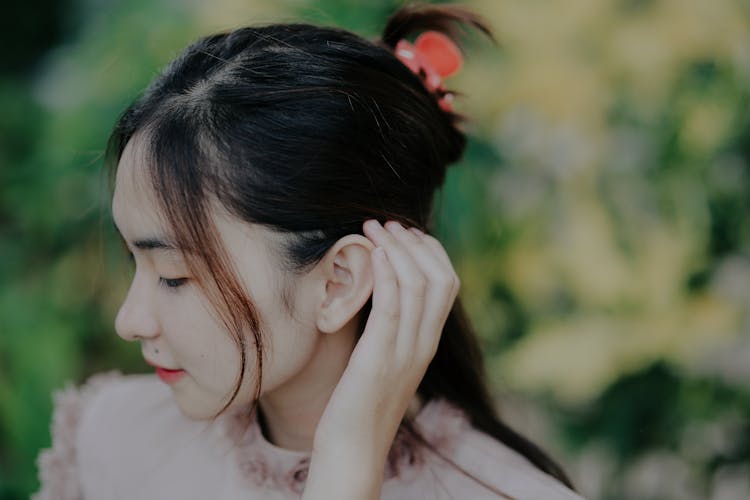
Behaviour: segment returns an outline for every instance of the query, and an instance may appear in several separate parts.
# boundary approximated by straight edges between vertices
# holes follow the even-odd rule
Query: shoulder
[[[82,417],[100,396],[129,378],[116,371],[93,375],[77,388],[69,381],[64,388],[53,392],[53,410],[51,427],[52,447],[41,451],[37,459],[41,489],[31,498],[35,500],[57,499],[62,500],[76,500],[82,498],[78,452],[78,439],[80,435]]]
[[[116,371],[94,374],[78,387],[69,382],[64,388],[53,393],[52,446],[39,454],[37,461],[41,489],[33,496],[31,500],[79,500],[83,498],[106,498],[119,476],[132,472],[142,463],[143,445],[151,440],[170,440],[170,430],[180,431],[186,422],[172,402],[169,390],[152,375],[124,375]],[[122,463],[131,464],[123,469]]]
[[[540,470],[527,459],[503,443],[484,433],[470,427],[464,431],[459,440],[455,453],[455,461],[483,480],[514,498],[543,498],[551,500],[558,499],[581,499],[582,497],[569,489],[557,479]]]
[[[133,444],[141,438],[154,433],[154,423],[160,422],[158,417],[177,420],[180,418],[179,411],[172,403],[169,389],[162,384],[152,375],[126,375],[110,380],[105,386],[89,397],[80,415],[76,442],[79,462],[83,471],[89,472],[98,469],[99,473],[106,472],[105,466],[112,461],[113,454],[112,450],[117,450],[117,456],[123,456]]]
[[[221,484],[227,473],[225,466],[232,443],[225,438],[225,428],[211,420],[203,421],[189,419],[182,414],[174,401],[171,390],[154,375],[122,375],[117,372],[92,377],[79,387],[69,386],[54,395],[55,405],[53,420],[53,447],[41,453],[38,461],[42,488],[31,500],[66,500],[132,498],[152,499],[173,498],[208,498],[217,484]]]
[[[118,435],[117,431],[122,431],[124,426],[132,426],[134,422],[142,422],[142,420],[133,420],[148,413],[152,413],[159,409],[163,411],[169,407],[170,401],[169,389],[159,382],[154,376],[141,374],[114,377],[101,384],[96,393],[87,398],[86,404],[81,412],[78,438],[79,444],[86,444],[90,441],[107,441]],[[91,382],[87,381],[86,386]]]
[[[457,407],[444,400],[431,400],[416,419],[420,432],[437,450],[441,456],[428,452],[422,481],[428,480],[437,498],[465,498],[474,500],[503,498],[480,483],[485,483],[509,498],[562,500],[582,498],[553,477],[541,471],[520,454],[503,443],[471,426],[467,416]],[[476,479],[465,475],[460,469],[464,470]],[[414,481],[412,487],[417,487],[420,481]],[[415,498],[422,498],[417,490]],[[424,484],[417,488],[423,491]]]

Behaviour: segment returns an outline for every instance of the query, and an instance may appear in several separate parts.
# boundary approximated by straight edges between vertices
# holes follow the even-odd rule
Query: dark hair
[[[305,272],[342,236],[361,232],[365,219],[394,220],[430,232],[433,195],[444,182],[447,166],[462,157],[466,136],[456,127],[461,117],[442,109],[418,76],[401,63],[392,51],[399,40],[419,30],[436,29],[455,38],[460,25],[472,25],[491,36],[484,22],[474,14],[456,6],[411,6],[400,9],[389,19],[381,40],[369,41],[345,30],[301,24],[281,24],[243,28],[198,39],[174,59],[117,121],[106,148],[113,174],[126,143],[136,135],[144,139],[147,171],[170,227],[200,285],[206,290],[242,355],[241,372],[231,400],[236,398],[246,367],[244,330],[252,332],[257,358],[258,380],[254,399],[259,399],[263,364],[263,329],[252,301],[246,296],[209,216],[209,204],[216,200],[233,215],[249,223],[262,225],[285,235],[283,247],[278,249],[288,276]],[[564,472],[542,450],[504,424],[496,415],[486,382],[478,342],[458,298],[444,327],[438,349],[417,391],[427,401],[441,396],[464,410],[473,426],[513,448],[542,470],[571,486]],[[291,281],[284,279],[279,294],[289,311]],[[372,306],[370,300],[360,312],[360,335]]]

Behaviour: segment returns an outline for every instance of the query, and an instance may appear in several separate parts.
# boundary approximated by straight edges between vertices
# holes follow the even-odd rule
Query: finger
[[[442,273],[454,273],[449,261],[447,265],[443,259],[439,257],[427,242],[427,241],[408,230],[396,221],[389,221],[385,224],[385,228],[397,239],[403,244],[405,249],[410,253],[415,262],[423,273],[430,278]]]
[[[410,228],[411,232],[422,239],[446,265],[450,267],[454,275],[454,285],[453,294],[457,295],[460,288],[460,280],[445,249],[438,239],[432,236],[423,232],[416,228]]]
[[[409,231],[416,236],[424,241],[425,243],[444,264],[453,267],[450,258],[441,243],[437,239],[415,227],[410,227]]]
[[[410,254],[404,247],[402,243],[376,221],[368,221],[365,225],[365,234],[372,239],[378,245],[384,248],[389,261],[396,272],[401,309],[401,315],[397,337],[397,352],[405,359],[412,353],[417,339],[422,318],[427,286],[427,280]]]
[[[454,275],[455,286],[453,291],[456,296],[460,288],[460,280],[457,273],[456,273],[450,258],[441,242],[436,238],[422,231],[415,227],[410,227],[409,231],[416,236],[423,240],[426,244],[445,265],[451,268]]]
[[[404,247],[411,255],[417,265],[428,280],[427,288],[429,292],[441,291],[434,286],[440,284],[444,281],[443,277],[451,277],[456,274],[449,262],[446,265],[443,259],[439,258],[426,240],[409,231],[396,221],[388,221],[385,227],[393,234],[396,239],[400,240]]]
[[[446,266],[443,259],[437,257],[433,249],[428,246],[426,240],[405,229],[399,223],[390,221],[385,225],[388,229],[397,239],[401,240],[407,250],[411,252],[414,259],[421,267],[423,272],[428,279],[428,295],[425,302],[418,341],[427,356],[437,344],[445,322],[455,298],[457,276],[450,263]]]
[[[397,278],[394,271],[389,262],[382,247],[376,247],[371,253],[371,260],[373,268],[373,276],[374,280],[371,311],[364,329],[360,342],[374,343],[380,346],[379,350],[387,351],[391,348],[390,344],[395,340],[395,334],[389,335],[388,332],[396,332],[400,321],[400,306],[398,292]]]
[[[392,265],[396,272],[398,283],[401,308],[401,319],[397,333],[396,351],[402,360],[410,359],[414,350],[419,331],[425,298],[427,281],[412,258],[410,254],[396,238],[376,221],[369,221],[365,226],[365,233],[385,249],[389,261]]]

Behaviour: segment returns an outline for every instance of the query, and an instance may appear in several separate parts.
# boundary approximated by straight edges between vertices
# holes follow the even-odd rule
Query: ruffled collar
[[[291,450],[279,447],[268,441],[262,432],[257,417],[257,411],[249,411],[246,407],[229,413],[224,420],[224,433],[233,445],[233,450],[239,471],[244,478],[256,486],[273,490],[286,490],[302,494],[307,477],[310,461],[310,452]],[[462,430],[470,424],[463,410],[444,399],[440,398],[428,401],[416,414],[413,420],[415,426],[429,443],[443,455],[450,455]],[[413,476],[428,459],[428,455],[402,423],[395,437],[391,447],[386,465],[385,480]]]

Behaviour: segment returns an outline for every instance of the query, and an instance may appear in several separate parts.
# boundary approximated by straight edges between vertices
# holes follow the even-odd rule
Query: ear
[[[370,297],[372,293],[374,283],[370,255],[375,246],[371,241],[362,235],[350,234],[338,240],[329,250],[317,266],[320,279],[320,292],[321,299],[317,311],[316,326],[322,333],[333,333],[344,327],[361,309]]]

